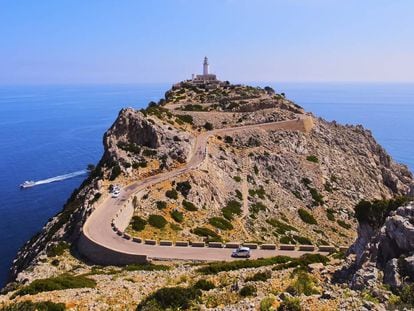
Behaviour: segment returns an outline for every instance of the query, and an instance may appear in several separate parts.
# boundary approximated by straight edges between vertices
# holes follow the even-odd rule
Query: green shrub
[[[212,130],[213,130],[213,124],[209,122],[207,122],[204,124],[204,128],[209,131]]]
[[[265,199],[265,194],[266,194],[264,189],[263,186],[261,186],[257,189],[249,189],[249,195],[253,197],[257,195],[260,199]]]
[[[206,265],[196,270],[203,274],[216,274],[223,271],[230,271],[242,269],[247,268],[254,268],[284,263],[291,262],[292,258],[285,256],[278,256],[274,257],[255,259],[249,260],[251,259],[237,261],[219,262],[213,262]]]
[[[188,309],[193,301],[201,295],[201,291],[197,289],[193,288],[177,287],[166,287],[159,289],[154,293],[149,296],[138,305],[137,310],[167,310],[165,309],[179,310]]]
[[[118,165],[116,165],[112,168],[110,178],[108,178],[112,181],[116,179],[121,173],[122,171],[121,172],[121,167]]]
[[[132,143],[122,142],[118,142],[117,144],[118,148],[119,148],[132,153],[135,154],[139,154],[141,150],[141,147],[139,145]]]
[[[147,157],[155,156],[157,153],[157,151],[152,149],[144,149],[142,154]]]
[[[95,280],[82,276],[74,276],[67,274],[62,274],[62,275],[55,277],[43,279],[38,279],[27,285],[18,290],[13,296],[33,295],[42,292],[46,292],[56,290],[61,290],[73,288],[95,288],[96,284]]]
[[[196,206],[191,202],[184,200],[182,202],[183,207],[188,211],[196,211],[198,210]]]
[[[270,218],[265,221],[277,229],[276,230],[277,233],[282,235],[289,231],[299,231],[294,227],[278,220],[274,218]]]
[[[292,283],[286,290],[286,291],[295,296],[299,296],[303,294],[307,296],[319,293],[317,289],[315,287],[316,283],[316,279],[308,273],[305,271],[299,270],[294,281]]]
[[[181,121],[186,123],[193,124],[193,117],[190,115],[177,115],[176,118],[177,118]]]
[[[242,191],[240,191],[236,189],[235,192],[236,197],[240,200],[244,199],[243,198],[243,196],[241,192]]]
[[[258,202],[254,203],[250,206],[249,210],[252,214],[256,214],[260,212],[261,211],[266,211],[267,209],[267,207],[261,202]]]
[[[175,189],[171,189],[171,190],[166,191],[165,195],[167,196],[165,197],[169,197],[168,198],[176,200],[178,197],[178,193]]]
[[[269,279],[272,275],[271,271],[266,271],[262,272],[258,272],[256,273],[252,276],[245,279],[246,282],[253,281],[253,282],[258,281],[263,281],[263,282]]]
[[[309,191],[314,201],[313,200],[313,205],[316,206],[323,205],[324,203],[323,196],[314,188],[308,187]]]
[[[245,286],[241,288],[239,293],[242,297],[255,296],[257,291],[256,287],[253,285],[245,285]]]
[[[217,233],[210,229],[205,227],[197,227],[191,231],[193,232],[193,233],[199,236],[205,237],[209,239],[211,241],[215,240],[217,241],[221,240],[221,238]]]
[[[277,311],[301,311],[303,310],[300,304],[300,300],[299,298],[291,297],[293,298],[286,297],[281,303],[278,308]]]
[[[317,222],[313,215],[309,213],[309,212],[302,208],[301,207],[298,211],[300,217],[303,222],[310,224],[317,224]]]
[[[401,302],[413,307],[414,307],[414,284],[408,284],[410,285],[405,285],[402,289],[400,293],[400,300]]]
[[[390,212],[395,210],[410,200],[405,197],[399,197],[389,200],[375,200],[371,202],[363,200],[358,203],[355,208],[355,216],[359,223],[367,223],[373,227],[378,228],[382,226],[387,216],[389,216]]]
[[[311,240],[307,238],[302,236],[297,236],[295,235],[291,237],[298,243],[304,245],[311,245],[313,244]]]
[[[259,170],[257,166],[258,165],[254,165],[253,169],[254,167],[254,172],[257,176],[259,174]]]
[[[10,304],[6,306],[2,306],[0,307],[0,311],[62,311],[66,309],[65,304],[63,303],[56,303],[49,301],[36,302],[28,301],[24,301],[22,302],[18,302]]]
[[[133,216],[131,222],[132,229],[136,231],[140,231],[144,230],[145,227],[147,223],[147,221],[139,216]]]
[[[222,210],[223,215],[226,219],[231,220],[234,218],[234,215],[241,215],[242,212],[241,207],[241,203],[235,200],[230,200],[227,204]]]
[[[225,230],[229,230],[233,229],[233,225],[227,220],[221,217],[213,217],[209,219],[209,223],[213,226],[220,229]]]
[[[233,179],[237,182],[241,182],[241,177],[239,176],[234,176]]]
[[[174,210],[170,212],[171,217],[176,221],[176,222],[181,223],[184,219],[183,213],[176,210]]]
[[[207,291],[215,288],[215,286],[213,282],[204,279],[200,279],[195,283],[193,287],[197,289],[203,290]]]
[[[306,159],[311,162],[317,163],[319,162],[318,158],[314,155],[310,155],[309,157],[308,155]]]
[[[335,221],[335,211],[332,209],[327,209],[326,211],[328,220],[333,221]]]
[[[167,203],[164,201],[156,201],[156,207],[160,210],[165,209],[167,207]]]
[[[150,215],[148,219],[148,223],[152,226],[160,229],[164,228],[167,223],[166,219],[163,216],[159,215]]]
[[[230,136],[225,136],[224,138],[224,142],[228,144],[232,144],[233,142],[233,138]]]
[[[142,160],[139,162],[135,162],[132,164],[132,168],[134,169],[143,168],[147,167],[148,162],[146,160]]]
[[[132,264],[128,265],[123,268],[126,271],[165,271],[170,270],[170,267],[165,265],[161,265],[148,263],[144,263],[142,264]]]
[[[338,225],[339,225],[345,229],[349,230],[352,226],[351,224],[347,223],[346,222],[342,220],[339,220],[337,221]]]
[[[260,303],[260,311],[273,311],[273,305],[275,301],[275,298],[273,297],[266,297],[262,299]]]
[[[202,105],[196,104],[188,104],[181,107],[181,109],[185,111],[204,111],[204,109]]]
[[[176,188],[176,190],[180,192],[184,197],[187,197],[188,194],[191,189],[191,184],[187,181],[183,181],[185,182],[178,182]]]
[[[279,240],[280,243],[283,244],[295,244],[296,242],[292,237],[288,236],[282,236]]]
[[[51,245],[47,247],[46,253],[48,257],[54,257],[62,255],[67,248],[68,250],[70,245],[67,242],[61,241],[56,244]]]

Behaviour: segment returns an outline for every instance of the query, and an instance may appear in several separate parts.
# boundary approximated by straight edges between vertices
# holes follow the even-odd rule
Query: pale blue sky
[[[206,55],[210,58],[211,68],[222,79],[234,81],[375,81],[414,82],[414,0],[220,0],[152,0],[148,1],[128,0],[34,0],[30,1],[0,0],[0,84],[49,83],[109,83],[172,82],[184,79],[201,70],[202,58]]]

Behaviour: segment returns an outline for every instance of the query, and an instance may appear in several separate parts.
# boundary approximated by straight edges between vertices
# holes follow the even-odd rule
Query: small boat
[[[21,184],[20,185],[21,188],[28,188],[34,186],[36,183],[33,181],[26,181]]]

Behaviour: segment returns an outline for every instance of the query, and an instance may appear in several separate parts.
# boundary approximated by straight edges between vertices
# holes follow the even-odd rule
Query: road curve
[[[311,118],[306,116],[298,116],[299,119],[242,126],[238,127],[219,129],[201,133],[196,138],[191,157],[185,166],[177,169],[149,177],[139,181],[134,182],[121,189],[119,197],[115,199],[110,197],[104,199],[102,203],[95,208],[84,224],[81,240],[89,242],[78,249],[89,259],[98,263],[103,262],[109,262],[98,257],[106,257],[105,250],[119,259],[124,255],[126,256],[143,255],[149,258],[185,260],[231,260],[230,254],[232,250],[224,248],[203,248],[170,246],[148,245],[128,240],[116,234],[111,226],[111,222],[126,202],[133,194],[163,181],[168,180],[197,168],[203,162],[207,155],[207,143],[210,136],[224,134],[228,135],[235,132],[252,129],[273,130],[291,130],[308,131],[310,127],[305,124],[311,122]],[[267,257],[279,255],[287,255],[293,257],[297,257],[307,252],[297,251],[267,250],[258,249],[252,251],[252,258]],[[90,251],[91,245],[99,246],[99,252],[93,252],[93,256]]]

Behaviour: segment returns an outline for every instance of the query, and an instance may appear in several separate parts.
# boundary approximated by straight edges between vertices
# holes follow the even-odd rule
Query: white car
[[[251,255],[251,251],[249,247],[239,247],[233,251],[231,255],[232,257],[243,258],[249,258]]]
[[[120,194],[120,192],[118,191],[114,191],[112,194],[112,198],[118,198]]]

